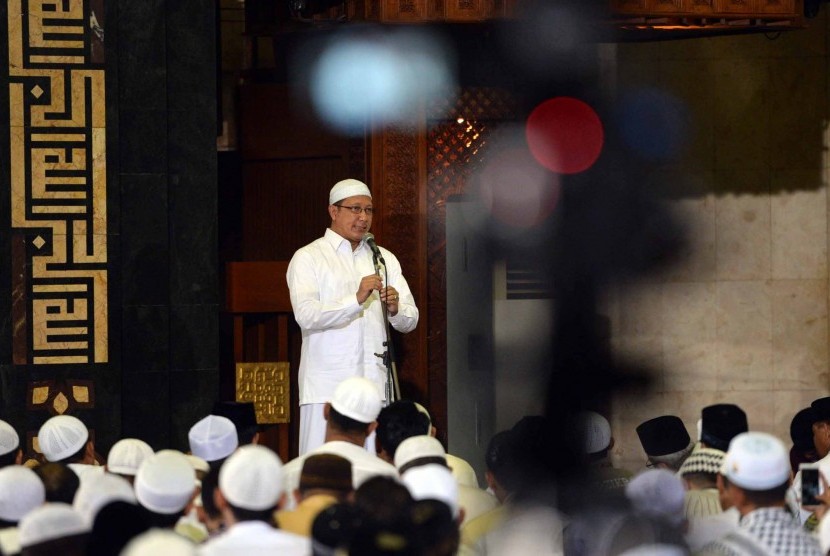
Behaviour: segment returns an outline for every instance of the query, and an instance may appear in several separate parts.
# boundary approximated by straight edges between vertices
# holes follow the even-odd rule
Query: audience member
[[[20,446],[19,436],[13,427],[5,421],[0,420],[0,468],[6,467],[12,465],[21,464],[22,460],[22,451],[19,446]]]
[[[8,555],[18,553],[20,549],[18,522],[31,511],[45,503],[45,489],[40,479],[32,470],[20,465],[12,465],[0,469],[0,553]]]
[[[97,467],[97,470],[102,470],[96,463],[94,444],[89,437],[89,432],[85,424],[76,417],[68,415],[58,415],[47,420],[40,428],[37,436],[40,449],[47,462],[54,462],[65,463],[82,478],[83,474]]]
[[[195,473],[183,454],[173,450],[163,450],[144,460],[138,470],[135,479],[135,496],[139,503],[146,511],[150,523],[155,527],[172,529],[184,513],[195,492]]]
[[[719,482],[731,504],[738,509],[741,519],[738,528],[717,541],[703,548],[701,554],[738,555],[745,554],[749,551],[795,556],[820,554],[818,541],[801,529],[786,507],[785,497],[790,481],[790,468],[788,452],[783,443],[772,435],[760,432],[747,432],[738,435],[732,440],[725,457]]]
[[[111,556],[120,553],[131,540],[149,530],[151,525],[146,513],[137,504],[117,500],[108,503],[100,508],[95,518],[90,534],[87,549],[87,556]]]
[[[47,503],[29,512],[20,522],[19,528],[21,556],[86,556],[89,526],[85,521],[71,506],[61,503]]]
[[[39,476],[45,487],[46,502],[60,502],[68,504],[72,504],[80,484],[80,480],[77,474],[64,464],[47,462],[36,467],[32,470]]]
[[[337,554],[350,553],[349,549],[363,522],[363,514],[356,507],[346,503],[341,503],[330,506],[318,514],[312,526],[312,556],[333,556]],[[357,554],[356,550],[351,552]]]
[[[275,520],[279,528],[305,537],[310,537],[312,525],[317,515],[328,506],[345,501],[353,491],[351,464],[348,460],[334,454],[315,454],[306,458],[303,465],[298,488],[293,494],[297,507],[292,510],[281,510],[276,512]]]
[[[133,488],[127,480],[119,475],[105,473],[93,480],[82,481],[74,499],[73,506],[80,516],[85,519],[87,525],[91,528],[100,509],[111,502],[121,501],[133,504],[138,503]]]
[[[292,533],[276,529],[270,525],[273,514],[281,504],[284,497],[282,486],[282,464],[276,454],[266,447],[255,445],[247,445],[239,449],[223,464],[219,473],[219,487],[214,494],[216,504],[223,516],[225,531],[207,541],[199,552],[205,556],[231,555],[272,552],[287,555],[307,555],[310,551],[309,539]]]
[[[414,402],[407,400],[398,400],[382,408],[377,418],[376,441],[379,457],[389,463],[393,463],[396,451],[401,442],[411,437],[426,434],[428,430],[432,429],[428,416],[420,411]]]
[[[700,440],[701,446],[715,449],[726,452],[732,439],[736,436],[749,430],[745,412],[735,404],[715,404],[703,408],[701,414],[701,427]]]
[[[325,444],[287,463],[284,470],[286,492],[293,492],[299,486],[299,479],[305,458],[313,454],[330,453],[343,457],[351,462],[354,488],[358,488],[363,481],[375,475],[397,476],[397,470],[390,464],[364,448],[366,439],[375,429],[377,425],[376,419],[381,409],[381,398],[376,385],[370,380],[360,377],[351,377],[340,383],[336,388],[332,400],[324,405],[323,409],[326,422]]]
[[[610,424],[604,416],[592,411],[584,411],[577,415],[575,432],[580,440],[582,453],[589,468],[589,472],[594,482],[601,488],[614,491],[624,489],[628,482],[631,475],[628,471],[615,467],[610,457],[610,452],[614,445],[614,440],[611,434]]]
[[[414,501],[409,490],[396,479],[386,476],[376,476],[366,480],[354,493],[354,506],[361,511],[363,520],[374,521],[383,525],[407,521],[410,509]]]
[[[647,466],[667,469],[676,472],[691,453],[695,444],[691,439],[681,419],[673,415],[664,415],[646,421],[637,426],[636,430],[641,444],[647,456]]]
[[[697,448],[684,462],[679,469],[678,474],[682,480],[686,489],[685,504],[685,514],[687,518],[718,514],[722,512],[717,485],[717,478],[725,455],[722,451],[710,448]]]

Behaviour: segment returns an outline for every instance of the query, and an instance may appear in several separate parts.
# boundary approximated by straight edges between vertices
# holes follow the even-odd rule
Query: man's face
[[[815,448],[819,458],[823,458],[830,453],[830,424],[825,421],[819,421],[821,422],[814,423],[812,427],[813,433],[813,440]]]
[[[354,214],[351,209],[346,207],[359,207],[362,209],[372,209],[372,201],[371,197],[361,195],[346,198],[333,205],[329,205],[329,213],[332,220],[331,229],[344,238],[350,241],[353,245],[362,240],[364,234],[370,230],[372,220],[372,216],[367,214],[365,210],[361,210],[358,214]]]

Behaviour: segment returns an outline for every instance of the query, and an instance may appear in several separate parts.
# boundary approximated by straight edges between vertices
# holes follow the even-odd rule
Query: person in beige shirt
[[[275,513],[275,521],[280,529],[310,538],[313,522],[319,513],[333,504],[343,502],[353,493],[352,484],[352,467],[350,461],[335,454],[316,454],[305,459],[300,476],[299,487],[292,493],[296,501],[296,508],[292,510],[280,510]]]

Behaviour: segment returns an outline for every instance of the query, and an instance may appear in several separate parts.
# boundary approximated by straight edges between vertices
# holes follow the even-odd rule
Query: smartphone
[[[821,491],[821,484],[819,478],[819,468],[817,464],[813,463],[804,463],[799,466],[801,477],[801,506],[819,505],[820,501],[816,497]]]

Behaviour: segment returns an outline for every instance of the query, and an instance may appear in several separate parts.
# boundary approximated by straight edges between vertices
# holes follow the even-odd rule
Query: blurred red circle
[[[529,149],[539,163],[550,170],[563,174],[573,174],[581,172],[591,167],[600,155],[604,140],[604,130],[599,117],[589,105],[582,101],[569,97],[559,97],[543,101],[533,110],[527,120],[525,130]]]

